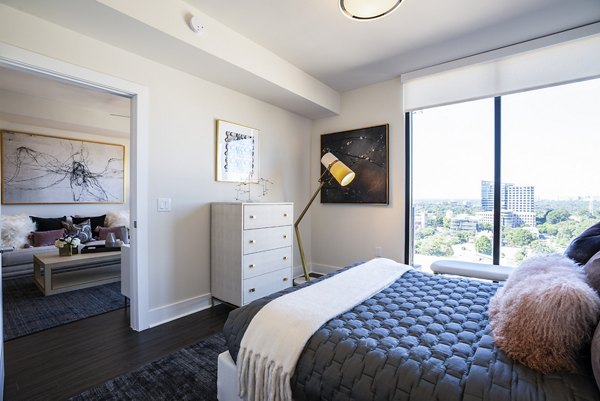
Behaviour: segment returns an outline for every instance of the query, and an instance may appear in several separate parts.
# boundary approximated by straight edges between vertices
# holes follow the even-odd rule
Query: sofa
[[[45,253],[59,253],[53,241],[47,241],[41,246],[33,246],[32,235],[39,228],[49,228],[41,226],[40,219],[24,215],[2,216],[2,279],[8,279],[23,276],[32,276],[34,255]],[[102,226],[102,230],[95,230],[95,238],[78,246],[79,250],[85,246],[104,244],[107,232],[113,232],[116,238],[128,244],[128,220],[124,221],[122,213],[116,218],[114,214],[107,213],[106,218],[102,217]],[[83,217],[72,217],[65,220],[72,223],[80,221]]]

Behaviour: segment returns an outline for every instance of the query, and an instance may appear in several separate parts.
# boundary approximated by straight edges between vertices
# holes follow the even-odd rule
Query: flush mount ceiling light
[[[382,17],[394,11],[400,4],[403,0],[340,0],[340,8],[345,15],[352,19],[361,20],[370,20]]]

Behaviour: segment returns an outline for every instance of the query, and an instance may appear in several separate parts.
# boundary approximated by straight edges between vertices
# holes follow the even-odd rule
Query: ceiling
[[[55,129],[89,133],[117,137],[129,137],[129,127],[130,99],[91,88],[83,87],[27,72],[0,67],[0,119],[13,123],[38,126]]]
[[[378,20],[368,21],[351,20],[340,13],[338,0],[251,0],[184,0],[191,5],[273,52],[334,89],[341,92],[397,77],[403,73],[457,59],[600,21],[600,0],[406,0],[391,14]]]
[[[339,113],[340,93],[398,77],[404,73],[600,22],[600,0],[406,0],[390,15],[374,21],[356,21],[345,17],[339,9],[338,0],[158,0],[35,0],[0,0],[8,6],[106,43],[310,118],[321,118]],[[0,82],[0,91],[25,91],[28,96],[47,98],[50,92],[59,93],[62,101],[100,110],[106,114],[128,114],[112,108],[126,107],[113,96],[42,79],[6,75]],[[198,36],[191,32],[182,13],[183,9],[199,13],[207,22],[205,35]]]

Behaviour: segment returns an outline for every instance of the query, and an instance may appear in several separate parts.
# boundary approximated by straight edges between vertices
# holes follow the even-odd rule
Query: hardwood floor
[[[129,329],[129,308],[119,310],[58,327],[13,340],[4,343],[5,365],[5,400],[64,400],[88,388],[101,384],[106,381],[210,336],[222,330],[223,326],[231,307],[223,304],[139,333]]]

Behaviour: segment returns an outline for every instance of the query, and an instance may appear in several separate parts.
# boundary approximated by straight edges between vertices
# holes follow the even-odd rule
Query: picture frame
[[[321,203],[331,203],[368,204],[385,205],[389,204],[389,152],[388,147],[389,123],[375,126],[321,135],[321,157],[329,151],[357,174],[355,178],[349,185],[342,187],[336,181],[326,180],[321,192]],[[325,173],[325,168],[321,163],[321,174]]]
[[[118,144],[30,133],[3,130],[1,134],[2,176],[2,204],[8,205],[15,204],[123,204],[125,200],[125,145]]]
[[[216,180],[227,182],[246,182],[257,183],[259,179],[259,130],[242,125],[223,120],[216,120]]]

